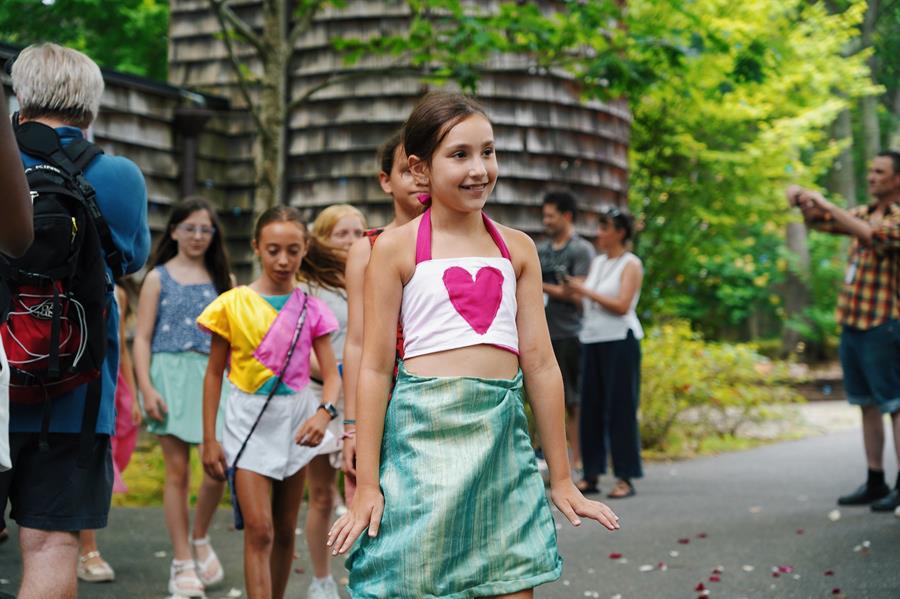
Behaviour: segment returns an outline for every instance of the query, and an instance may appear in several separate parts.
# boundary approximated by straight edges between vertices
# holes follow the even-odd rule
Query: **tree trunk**
[[[261,37],[265,51],[260,58],[263,64],[263,78],[259,91],[259,101],[260,117],[263,127],[259,133],[254,148],[254,157],[257,187],[254,199],[254,211],[258,214],[282,201],[285,149],[286,93],[287,65],[290,52],[286,47],[286,35],[288,14],[284,0],[266,0],[263,4],[263,29]]]
[[[788,319],[796,319],[801,317],[804,311],[810,304],[810,294],[806,282],[809,275],[810,257],[807,242],[807,233],[805,224],[793,222],[787,225],[786,234],[786,246],[788,250],[795,258],[796,268],[788,271],[784,286],[785,313]],[[800,332],[785,326],[782,337],[782,348],[785,354],[794,351],[801,339]]]
[[[833,164],[829,174],[828,187],[829,191],[843,196],[849,206],[855,206],[857,202],[856,193],[856,180],[854,171],[852,149],[852,129],[851,118],[849,110],[844,110],[838,116],[832,127],[832,134],[837,141],[850,140],[850,144],[843,150]]]
[[[877,111],[879,97],[868,95],[861,98],[860,103],[865,163],[867,166],[880,150],[880,129]],[[879,0],[869,0],[867,11],[862,28],[861,44],[864,49],[872,46],[872,35],[878,19],[879,5]],[[877,83],[878,63],[877,58],[874,54],[866,61],[870,68],[872,81]]]
[[[891,134],[889,148],[900,148],[900,87],[899,85],[895,92],[892,109],[893,121],[893,126]]]

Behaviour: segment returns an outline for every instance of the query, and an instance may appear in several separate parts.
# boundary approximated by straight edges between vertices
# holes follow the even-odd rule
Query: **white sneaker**
[[[321,582],[317,580],[313,580],[308,589],[307,599],[340,599],[337,584],[333,578],[334,577],[330,577]]]

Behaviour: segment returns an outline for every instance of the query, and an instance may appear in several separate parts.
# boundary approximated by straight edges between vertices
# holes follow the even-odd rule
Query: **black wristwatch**
[[[317,409],[321,409],[326,411],[332,421],[338,416],[338,412],[336,408],[333,404],[325,402],[327,403],[322,403],[318,405]]]

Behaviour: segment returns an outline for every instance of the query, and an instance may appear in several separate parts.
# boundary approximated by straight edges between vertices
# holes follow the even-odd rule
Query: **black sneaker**
[[[870,507],[873,512],[893,512],[900,504],[900,490],[894,489],[881,499],[874,502]]]
[[[837,503],[843,506],[857,506],[870,504],[883,498],[890,494],[891,490],[887,485],[882,483],[881,485],[873,486],[866,484],[861,485],[857,490],[850,494],[839,497]]]

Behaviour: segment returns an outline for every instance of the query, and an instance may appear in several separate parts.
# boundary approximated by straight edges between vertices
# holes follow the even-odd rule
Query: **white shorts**
[[[307,447],[294,442],[294,436],[304,422],[314,415],[319,402],[308,386],[296,394],[273,396],[258,425],[250,438],[237,466],[277,480],[282,480],[295,474],[317,455],[322,444],[330,443],[334,435],[327,431],[319,447]],[[265,403],[266,396],[245,393],[230,384],[230,394],[226,405],[223,432],[223,447],[229,466],[233,465],[234,459]]]

